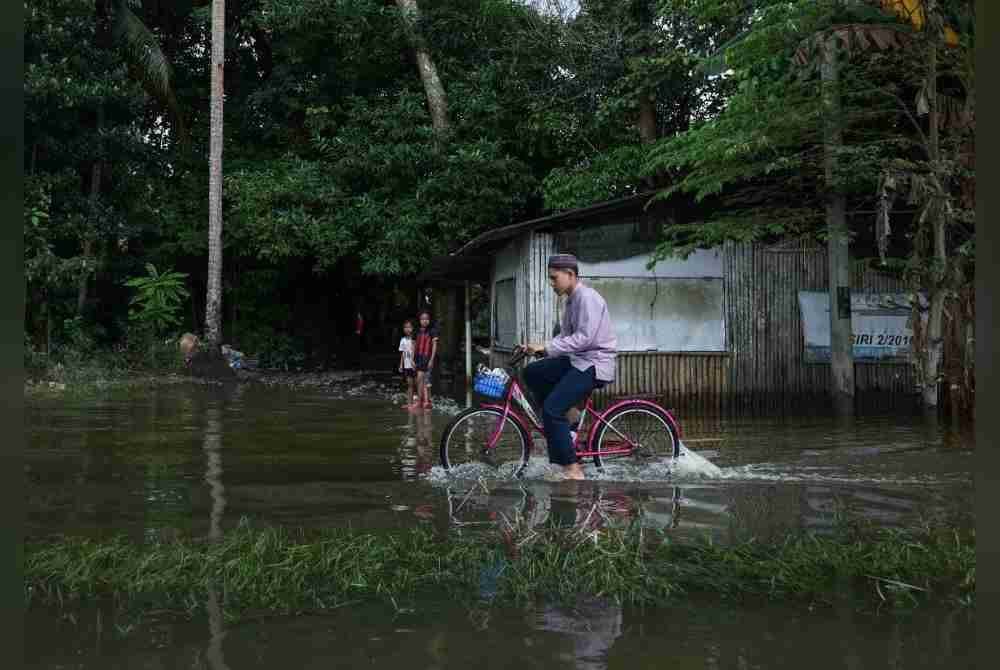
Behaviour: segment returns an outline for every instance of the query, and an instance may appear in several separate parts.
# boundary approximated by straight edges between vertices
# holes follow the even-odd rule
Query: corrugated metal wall
[[[594,394],[599,406],[624,395],[653,397],[676,409],[720,409],[732,407],[778,406],[814,395],[819,396],[828,393],[830,374],[829,364],[806,364],[798,297],[799,290],[824,291],[827,287],[827,255],[825,247],[794,242],[768,247],[745,243],[726,243],[724,249],[725,299],[727,353],[666,353],[640,352],[619,354],[616,383]],[[546,261],[553,248],[553,236],[535,232],[518,242],[520,261],[517,273],[517,309],[518,331],[534,342],[550,339],[552,325],[559,316],[557,302],[547,283]],[[896,362],[859,362],[854,365],[857,392],[875,391],[910,392],[914,384],[911,366]],[[852,288],[857,291],[906,291],[903,282],[857,264],[852,275]],[[500,364],[508,358],[507,353],[495,352],[492,364]]]
[[[828,364],[809,364],[805,362],[803,337],[798,298],[799,290],[827,291],[828,258],[825,247],[793,242],[766,248],[759,245],[726,243],[726,313],[729,338],[728,345],[733,357],[730,373],[730,388],[735,398],[763,394],[825,394],[830,385],[830,368]],[[857,392],[876,391],[908,392],[913,388],[912,368],[907,364],[895,362],[859,362],[854,365]],[[862,264],[856,264],[852,276],[852,289],[856,291],[903,291],[907,288],[900,280],[871,270]]]
[[[727,354],[669,353],[624,353],[617,356],[617,377],[614,384],[597,392],[594,398],[602,404],[617,396],[625,395],[649,397],[665,403],[670,407],[680,409],[722,409],[729,389],[730,358]]]
[[[552,337],[552,331],[556,313],[556,296],[549,284],[547,267],[548,259],[555,252],[554,237],[551,233],[536,233],[526,236],[522,256],[522,276],[529,279],[526,283],[524,294],[524,311],[525,339],[530,342],[543,342]]]

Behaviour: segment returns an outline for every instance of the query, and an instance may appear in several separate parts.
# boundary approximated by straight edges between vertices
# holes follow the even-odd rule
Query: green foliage
[[[227,198],[232,207],[226,235],[231,245],[253,259],[278,263],[306,257],[318,272],[330,271],[346,261],[368,275],[408,275],[423,270],[429,257],[445,252],[483,230],[521,217],[541,171],[525,159],[536,151],[533,134],[517,134],[530,107],[532,90],[543,85],[545,73],[530,52],[542,50],[518,35],[519,22],[537,24],[529,10],[500,2],[473,7],[471,3],[453,2],[424,7],[424,28],[448,94],[454,129],[445,143],[432,130],[425,96],[410,56],[389,40],[403,40],[402,25],[395,13],[379,3],[267,3],[256,18],[274,32],[273,49],[283,60],[282,76],[266,81],[246,99],[255,120],[265,117],[283,140],[227,162]],[[496,58],[517,50],[520,59],[497,63]],[[337,57],[344,66],[331,69],[324,64]]]
[[[423,529],[381,535],[342,529],[310,532],[271,528],[258,529],[243,524],[217,542],[179,541],[133,544],[122,538],[101,541],[73,538],[27,545],[25,553],[25,600],[68,604],[111,594],[121,601],[174,609],[198,608],[208,587],[226,594],[226,608],[235,615],[263,610],[284,613],[324,610],[353,601],[435,593],[474,599],[481,575],[503,564],[495,603],[527,602],[541,598],[570,601],[580,597],[603,595],[631,605],[665,605],[695,592],[727,599],[775,599],[817,606],[886,603],[905,609],[923,605],[972,606],[975,599],[976,533],[947,527],[904,530],[880,530],[829,537],[810,533],[789,534],[767,542],[752,540],[726,545],[703,541],[678,543],[667,534],[630,525],[584,534],[581,529],[537,528],[524,537],[500,533],[442,538]]]
[[[573,118],[572,131],[566,134],[568,160],[547,175],[543,186],[546,206],[558,209],[580,207],[650,189],[650,182],[672,180],[667,175],[647,169],[652,145],[640,143],[637,124],[640,97],[650,97],[656,112],[656,137],[667,138],[684,132],[692,122],[715,115],[732,85],[728,79],[712,76],[698,66],[719,42],[727,39],[737,22],[736,11],[698,12],[698,3],[684,0],[609,2],[602,0],[583,1],[580,14],[564,28],[561,38],[569,46],[561,54],[568,72],[559,83],[561,111]]]
[[[875,210],[880,180],[887,170],[915,169],[919,174],[932,171],[916,104],[926,71],[926,50],[914,43],[909,47],[882,50],[862,36],[884,28],[901,29],[896,18],[867,3],[802,0],[759,4],[738,37],[720,50],[734,87],[723,110],[673,137],[663,138],[649,154],[642,173],[671,175],[670,184],[658,193],[663,199],[684,191],[700,200],[717,196],[723,204],[707,220],[665,231],[666,240],[658,250],[657,258],[679,255],[726,240],[749,240],[801,234],[820,234],[826,189],[835,189],[847,196],[849,209]],[[824,112],[821,82],[816,74],[817,44],[825,44],[834,28],[852,41],[838,44],[840,110],[835,119]],[[735,5],[717,0],[695,0],[695,11],[717,13],[736,10]],[[824,126],[835,123],[843,131],[843,145],[824,147]],[[839,166],[830,180],[825,177],[823,158],[828,149]],[[870,227],[875,216],[854,220],[848,225]],[[805,48],[806,66],[796,63],[795,54]],[[721,56],[705,58],[705,68]]]
[[[46,354],[38,349],[28,333],[24,332],[23,363],[26,375],[29,377],[35,376],[43,372],[48,367],[49,358]]]
[[[141,327],[149,328],[154,334],[163,334],[167,328],[179,325],[180,319],[178,315],[183,300],[190,295],[183,282],[186,274],[168,270],[160,273],[152,263],[146,265],[148,275],[144,277],[135,277],[124,282],[125,285],[137,289],[137,293],[129,303],[133,308],[129,314],[129,319]]]
[[[227,338],[253,331],[280,366],[295,366],[308,300],[288,298],[340,280],[348,293],[386,277],[405,287],[434,255],[450,251],[482,231],[535,216],[655,188],[700,197],[703,215],[665,232],[661,256],[727,241],[814,233],[821,226],[824,191],[819,85],[812,70],[792,66],[795,51],[834,24],[875,23],[909,29],[870,3],[797,0],[582,0],[579,14],[564,21],[509,0],[435,0],[421,3],[421,31],[447,92],[453,130],[446,138],[435,136],[417,69],[395,4],[374,0],[246,0],[227,11],[224,290]],[[24,319],[35,343],[68,341],[60,324],[74,315],[80,282],[91,281],[82,328],[96,334],[98,322],[111,334],[129,318],[119,287],[148,263],[189,273],[192,289],[202,291],[207,255],[207,199],[209,6],[117,0],[39,0],[25,6],[25,270],[30,298]],[[942,159],[931,165],[915,126],[926,126],[915,105],[924,73],[920,53],[853,50],[842,64],[844,146],[834,184],[848,193],[850,210],[873,210],[881,177],[888,170],[944,175],[947,189],[974,178],[971,161],[960,157],[965,136],[949,129],[942,136]],[[941,0],[951,23],[962,28],[962,47],[941,53],[942,90],[973,94],[973,28],[960,0]],[[127,350],[152,351],[184,313],[134,304]],[[949,219],[949,244],[971,267],[974,244],[971,207],[967,201]],[[925,239],[906,220],[893,234],[899,246],[888,254],[915,270],[931,265],[907,257],[907,248]],[[636,126],[642,98],[654,102],[658,142],[642,143]],[[866,233],[872,221],[858,216],[853,233]],[[95,166],[102,177],[92,192]]]
[[[303,366],[306,360],[302,343],[299,339],[287,334],[276,332],[268,326],[261,324],[238,330],[234,337],[238,344],[238,349],[256,357],[258,368],[265,369],[294,370]]]

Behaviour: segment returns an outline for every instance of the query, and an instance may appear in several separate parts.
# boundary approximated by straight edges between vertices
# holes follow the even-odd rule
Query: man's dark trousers
[[[561,356],[536,361],[525,367],[523,377],[526,385],[542,409],[543,426],[547,442],[550,462],[562,465],[576,464],[577,459],[570,435],[569,423],[566,417],[567,411],[585,397],[597,385],[595,368],[592,366],[585,371],[580,371],[573,367],[568,356]]]

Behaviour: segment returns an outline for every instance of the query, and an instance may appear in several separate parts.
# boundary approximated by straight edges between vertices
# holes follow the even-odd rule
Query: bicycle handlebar
[[[512,368],[520,363],[528,354],[526,349],[518,344],[513,350],[511,358],[509,359],[508,364]],[[532,356],[535,358],[540,358],[544,357],[544,352],[537,352]]]

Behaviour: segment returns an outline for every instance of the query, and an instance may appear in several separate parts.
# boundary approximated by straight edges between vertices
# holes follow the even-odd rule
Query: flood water
[[[578,523],[599,508],[606,518],[635,520],[683,538],[710,534],[720,541],[776,535],[792,528],[830,529],[840,511],[862,515],[883,525],[896,526],[972,510],[972,431],[902,411],[863,414],[846,421],[816,411],[807,416],[680,417],[687,448],[716,467],[676,471],[615,465],[579,484],[547,481],[544,453],[536,454],[523,482],[489,477],[457,481],[438,468],[438,438],[459,405],[446,399],[432,413],[407,413],[391,388],[369,384],[301,390],[246,384],[224,387],[181,385],[92,399],[40,398],[26,401],[27,534],[32,538],[61,533],[99,537],[123,534],[137,540],[205,535],[232,528],[244,518],[252,524],[392,530],[430,524],[445,532],[476,532],[500,515],[519,515],[533,523]],[[478,612],[452,604],[418,603],[412,615],[373,605],[320,617],[274,619],[231,626],[219,620],[111,622],[112,616],[80,611],[71,621],[41,607],[27,613],[26,660],[38,668],[183,667],[466,667],[469,662],[536,667],[658,667],[668,664],[694,668],[835,667],[973,667],[974,629],[969,614],[927,612],[907,618],[777,608],[749,609],[706,603],[681,608],[638,611],[599,602],[570,611],[541,604],[530,610]]]
[[[399,616],[383,607],[357,606],[325,616],[286,617],[227,625],[217,620],[157,621],[154,615],[125,634],[118,629],[131,625],[87,613],[62,621],[52,613],[32,611],[26,621],[25,655],[31,668],[176,668],[209,670],[368,668],[399,670],[414,668],[535,668],[659,670],[663,668],[696,669],[854,669],[975,668],[976,640],[971,612],[921,612],[905,619],[848,612],[779,607],[737,608],[708,602],[645,611],[621,608],[606,602],[590,602],[571,608],[538,606],[524,609],[475,609],[431,603]]]

